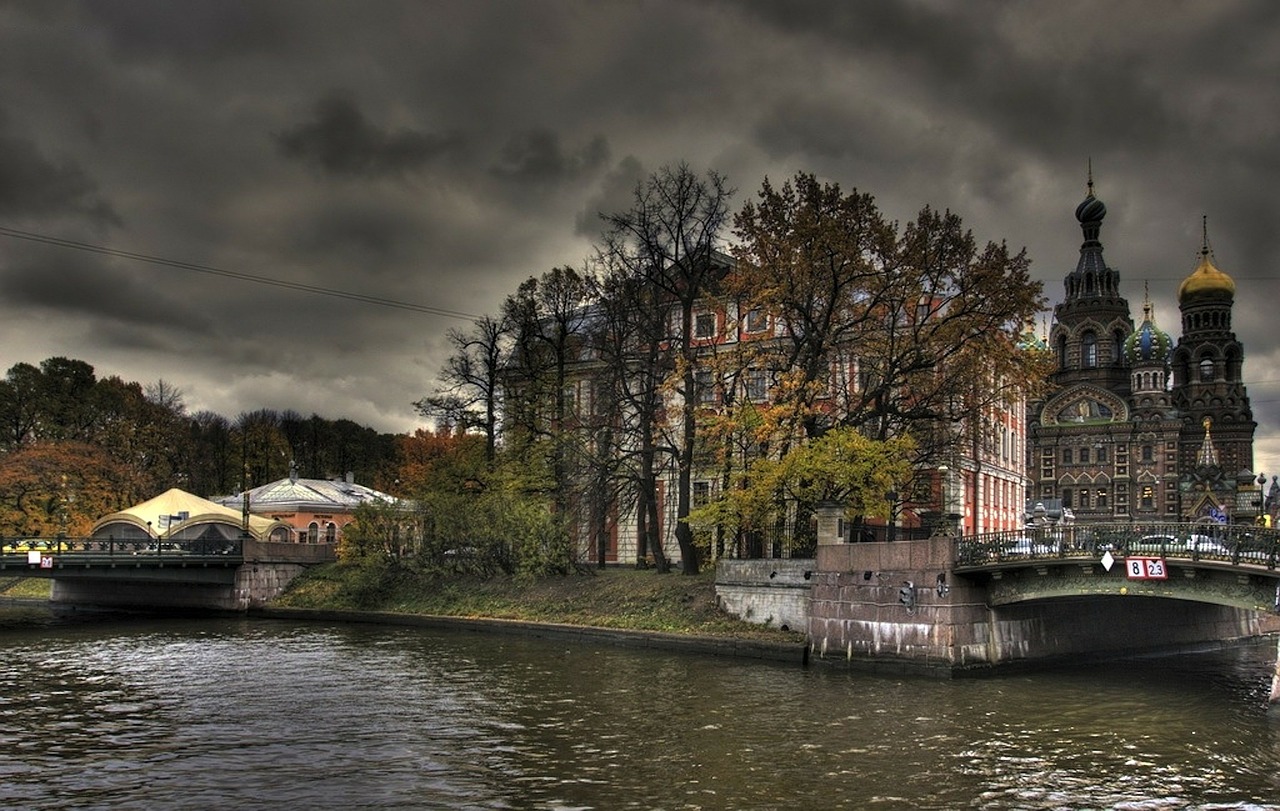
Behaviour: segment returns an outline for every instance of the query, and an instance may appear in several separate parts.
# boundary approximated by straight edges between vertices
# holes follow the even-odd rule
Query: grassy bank
[[[627,569],[610,569],[597,573],[527,579],[509,578],[425,577],[402,570],[329,565],[313,568],[297,579],[275,604],[286,607],[383,611],[475,618],[493,618],[776,641],[801,641],[801,634],[739,621],[717,609],[712,571],[693,577]]]
[[[736,620],[716,607],[713,571],[693,577],[622,568],[584,574],[527,579],[503,577],[426,576],[393,567],[326,565],[312,568],[295,580],[275,604],[282,607],[410,613],[472,618],[494,618],[780,642],[803,641],[803,634]],[[0,598],[49,599],[51,580],[39,578],[12,578],[0,581]]]
[[[44,578],[11,577],[13,578],[0,578],[0,597],[15,599],[47,600],[51,597],[52,581]]]

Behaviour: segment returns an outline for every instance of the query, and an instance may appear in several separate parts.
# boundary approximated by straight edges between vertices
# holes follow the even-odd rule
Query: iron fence
[[[957,542],[957,567],[979,567],[1008,562],[1080,558],[1097,559],[1109,552],[1115,557],[1148,556],[1195,561],[1214,561],[1236,565],[1246,564],[1275,569],[1280,548],[1280,530],[1247,524],[1138,523],[1045,526],[962,537]]]

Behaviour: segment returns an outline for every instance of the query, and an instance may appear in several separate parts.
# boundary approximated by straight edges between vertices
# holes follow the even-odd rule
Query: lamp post
[[[896,490],[889,490],[885,495],[889,505],[887,526],[886,533],[886,540],[892,542],[896,540],[896,526],[895,521],[896,511],[896,507],[899,495]]]
[[[1260,525],[1265,525],[1263,517],[1264,513],[1264,489],[1266,482],[1265,473],[1259,472],[1256,482],[1258,486],[1258,491],[1256,505],[1256,513],[1255,524]]]

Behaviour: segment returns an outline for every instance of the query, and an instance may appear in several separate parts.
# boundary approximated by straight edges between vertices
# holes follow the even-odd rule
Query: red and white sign
[[[1164,580],[1168,578],[1168,570],[1164,559],[1160,558],[1134,557],[1126,557],[1127,578],[1131,580]]]

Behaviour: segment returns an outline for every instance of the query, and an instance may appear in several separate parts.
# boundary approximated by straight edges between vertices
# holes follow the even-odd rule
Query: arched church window
[[[1059,368],[1066,368],[1067,364],[1067,340],[1065,335],[1060,335],[1057,342],[1057,351],[1059,366]]]
[[[1091,331],[1086,331],[1082,337],[1082,368],[1096,368],[1098,362],[1097,353],[1097,343],[1095,334]]]
[[[1212,382],[1214,379],[1214,364],[1212,359],[1206,357],[1200,361],[1199,368],[1201,382]]]

